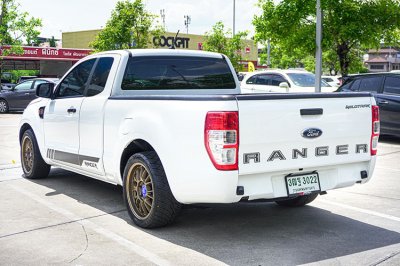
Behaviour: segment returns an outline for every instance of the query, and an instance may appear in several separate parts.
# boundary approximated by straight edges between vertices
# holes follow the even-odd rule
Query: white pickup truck
[[[200,203],[229,203],[241,201],[269,200],[285,206],[303,206],[329,190],[366,182],[371,178],[375,164],[379,131],[379,111],[372,96],[363,93],[285,94],[240,94],[240,86],[230,61],[223,55],[215,53],[175,50],[125,50],[100,53],[88,56],[72,67],[55,87],[51,84],[41,84],[36,91],[39,97],[26,108],[21,121],[20,134],[22,168],[26,178],[39,178],[48,176],[51,165],[55,166],[123,187],[124,198],[130,216],[137,225],[147,228],[163,226],[173,221],[183,204]]]

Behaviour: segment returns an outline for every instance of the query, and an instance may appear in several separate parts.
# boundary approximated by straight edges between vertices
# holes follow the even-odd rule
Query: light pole
[[[322,51],[321,47],[322,33],[322,12],[320,2],[320,0],[317,0],[316,9],[316,56],[315,77],[315,92],[321,92],[321,85],[322,65]]]
[[[189,15],[185,15],[184,18],[185,19],[184,24],[186,28],[187,32],[188,35],[188,31],[189,25],[191,22],[191,17]]]
[[[233,38],[235,35],[235,2],[237,1],[233,0]]]

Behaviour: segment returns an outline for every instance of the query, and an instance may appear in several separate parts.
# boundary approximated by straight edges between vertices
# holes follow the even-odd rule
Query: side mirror
[[[47,98],[51,98],[53,94],[54,86],[54,84],[52,83],[43,83],[38,85],[36,90],[36,94],[38,97]]]
[[[289,92],[289,84],[286,82],[282,82],[279,84],[279,88],[285,89],[287,91],[285,92]]]

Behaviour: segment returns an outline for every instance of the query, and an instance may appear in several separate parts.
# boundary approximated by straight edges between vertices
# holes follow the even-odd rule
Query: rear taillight
[[[374,105],[373,105],[371,111],[372,109],[372,129],[371,138],[370,149],[371,155],[376,155],[377,153],[377,148],[380,131],[379,109],[379,107]]]
[[[208,112],[205,121],[205,146],[209,156],[216,169],[221,170],[238,170],[238,157],[239,135],[239,127],[238,112]]]

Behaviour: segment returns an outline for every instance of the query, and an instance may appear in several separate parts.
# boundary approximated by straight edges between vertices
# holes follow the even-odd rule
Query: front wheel
[[[161,162],[154,151],[138,153],[130,157],[125,167],[124,174],[123,191],[124,199],[129,215],[136,225],[145,228],[152,228],[164,226],[172,222],[178,214],[181,207],[172,194]]]
[[[290,199],[278,201],[276,201],[277,204],[281,206],[292,207],[300,207],[310,203],[316,199],[318,195],[318,193],[314,193],[312,194],[300,196]]]
[[[48,176],[50,170],[50,166],[44,161],[42,157],[34,134],[32,130],[29,129],[24,132],[21,143],[21,163],[25,178],[32,179],[44,178]]]

